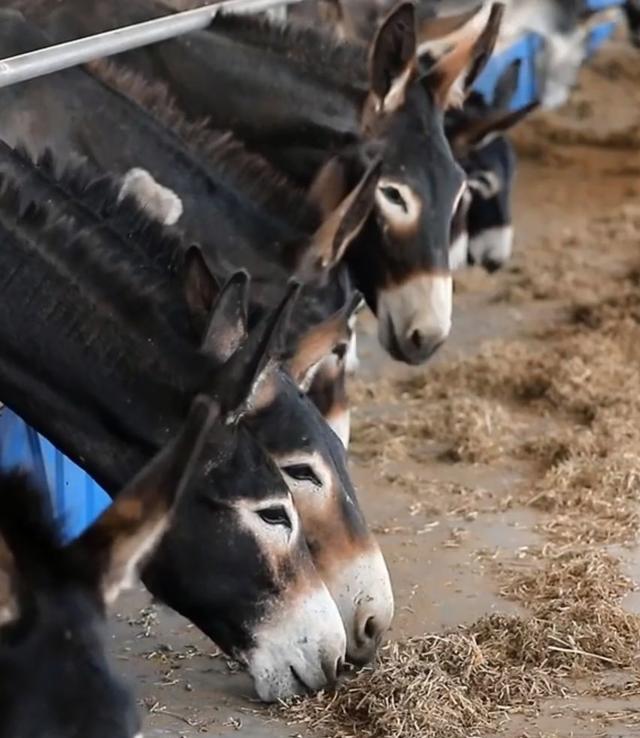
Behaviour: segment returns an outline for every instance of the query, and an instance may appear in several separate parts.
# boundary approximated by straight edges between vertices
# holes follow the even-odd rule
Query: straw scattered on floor
[[[579,694],[567,677],[582,677],[608,670],[636,667],[640,656],[640,618],[625,611],[619,603],[634,586],[620,571],[619,562],[600,550],[564,551],[548,546],[515,570],[507,566],[500,569],[504,596],[528,605],[530,615],[491,615],[459,629],[387,644],[374,667],[363,670],[332,694],[323,693],[313,698],[298,700],[281,707],[281,715],[291,723],[312,725],[331,738],[469,738],[497,730],[509,713],[534,711],[542,697]],[[623,694],[631,693],[629,684],[620,688]]]

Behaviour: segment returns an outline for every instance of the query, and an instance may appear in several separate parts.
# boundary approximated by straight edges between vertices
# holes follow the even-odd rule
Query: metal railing
[[[246,13],[257,13],[279,6],[297,3],[301,0],[224,0],[215,4],[166,16],[21,54],[0,61],[0,88],[99,59],[152,44],[207,27],[219,12]]]

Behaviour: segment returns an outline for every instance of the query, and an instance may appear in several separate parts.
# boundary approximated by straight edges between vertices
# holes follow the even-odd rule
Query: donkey
[[[107,248],[105,231],[83,231],[62,211],[22,201],[16,188],[5,179],[0,200],[0,232],[6,247],[2,250],[3,297],[8,308],[0,319],[0,396],[8,399],[12,409],[45,435],[112,493],[175,433],[193,396],[210,387],[226,418],[208,444],[204,471],[191,493],[181,500],[169,530],[143,571],[143,581],[155,595],[187,617],[229,653],[246,663],[261,699],[275,699],[307,689],[318,689],[333,680],[345,653],[346,635],[337,607],[313,565],[289,488],[244,421],[250,415],[264,411],[277,391],[279,376],[270,357],[286,303],[221,367],[174,330],[174,324],[186,310],[176,296],[178,285],[152,264],[131,264],[131,251],[112,240]],[[215,344],[216,335],[209,335],[206,344]]]
[[[460,89],[469,88],[490,52],[498,30],[500,11],[496,9],[484,31],[461,36],[453,48],[428,65],[418,65],[418,41],[413,5],[403,2],[386,18],[370,48],[340,45],[318,31],[283,27],[250,18],[218,17],[209,31],[191,35],[127,56],[128,62],[165,80],[184,110],[192,117],[209,116],[216,129],[232,128],[249,145],[306,186],[318,178],[331,180],[334,194],[351,189],[375,157],[382,157],[381,176],[376,190],[375,211],[344,254],[354,280],[379,319],[379,340],[396,359],[412,363],[424,362],[448,336],[451,323],[452,284],[448,266],[449,224],[463,191],[464,175],[451,156],[442,127],[442,113]],[[154,3],[111,3],[107,19],[99,2],[67,2],[53,13],[37,0],[19,5],[57,39],[102,25],[120,25],[160,11]],[[329,165],[331,172],[319,171]]]
[[[216,420],[217,406],[204,396],[195,401],[181,432],[120,491],[114,503],[75,541],[64,546],[43,494],[18,472],[0,474],[0,713],[0,738],[52,738],[56,736],[85,736],[89,738],[132,738],[140,733],[140,721],[132,694],[111,668],[106,652],[103,631],[106,606],[113,602],[152,551],[166,529],[177,500],[194,479],[208,434]]]
[[[347,470],[344,450],[310,403],[284,372],[272,371],[264,404],[254,407],[245,417],[246,424],[266,446],[293,489],[296,506],[303,512],[303,527],[317,566],[338,604],[348,632],[348,655],[350,660],[361,662],[369,659],[392,617],[393,601],[387,570],[377,544],[367,529]],[[29,198],[55,203],[73,217],[80,228],[100,225],[102,237],[107,239],[107,230],[116,235],[103,248],[120,249],[128,258],[133,268],[148,270],[150,261],[160,270],[163,281],[180,282],[181,277],[168,276],[171,263],[178,261],[183,250],[178,240],[167,237],[158,227],[144,219],[131,203],[117,204],[117,187],[109,178],[92,179],[76,166],[57,176],[50,156],[36,169],[26,160],[8,151],[0,160],[0,172],[7,170]],[[218,363],[228,360],[234,349],[247,339],[247,278],[240,275],[231,282],[215,314],[215,320],[209,317],[206,330],[210,345],[206,352]],[[209,293],[207,300],[211,301],[212,279],[202,271],[202,260],[192,258],[192,248],[186,257],[185,298],[173,297],[166,316],[184,339],[194,342],[203,330],[200,320],[203,292]],[[318,345],[333,343],[332,331],[340,330],[332,324],[345,322],[339,312],[325,323],[310,331],[290,358],[292,372],[303,374],[317,359]],[[192,333],[194,314],[198,317],[198,332]],[[189,314],[178,321],[180,312]],[[187,303],[187,311],[177,309]],[[194,273],[193,264],[201,266]]]
[[[461,268],[468,263],[482,265],[489,273],[500,269],[511,257],[513,242],[513,230],[511,212],[511,199],[517,162],[515,149],[504,133],[522,120],[539,105],[535,102],[516,110],[510,110],[510,104],[517,87],[521,62],[517,60],[507,67],[498,81],[490,102],[477,92],[471,93],[462,109],[450,111],[446,117],[445,126],[452,149],[468,175],[469,195],[466,215],[460,223],[454,222],[450,255],[452,268]]]

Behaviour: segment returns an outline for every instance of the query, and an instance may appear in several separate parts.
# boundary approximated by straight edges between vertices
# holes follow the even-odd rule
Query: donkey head
[[[451,220],[463,195],[465,184],[464,173],[453,157],[443,129],[443,112],[468,91],[494,45],[503,6],[494,6],[485,28],[458,32],[443,52],[439,46],[437,58],[429,53],[418,59],[419,38],[413,4],[405,2],[396,7],[383,22],[371,45],[369,68],[369,91],[363,107],[361,124],[364,142],[359,153],[366,159],[379,157],[382,162],[376,193],[375,224],[370,221],[347,255],[359,288],[378,317],[380,341],[396,359],[417,364],[427,359],[447,337],[451,327],[452,287],[448,255]],[[381,248],[374,250],[368,247],[373,238],[373,228],[382,234]]]
[[[207,463],[199,482],[178,507],[174,522],[146,570],[143,579],[152,591],[191,620],[219,645],[247,666],[262,700],[273,700],[309,689],[316,690],[333,681],[345,654],[345,631],[338,611],[311,558],[301,522],[290,492],[273,460],[263,449],[264,439],[256,435],[254,418],[273,402],[277,389],[273,377],[277,363],[273,356],[293,297],[289,292],[280,306],[247,335],[245,316],[247,276],[240,272],[220,292],[205,330],[202,352],[216,359],[212,387],[225,420],[217,426],[206,448]],[[203,294],[204,274],[197,284],[197,292]]]
[[[452,226],[451,269],[463,267],[468,263],[479,264],[490,272],[500,269],[512,255],[513,231],[511,212],[511,199],[516,167],[516,155],[512,145],[504,133],[521,121],[539,105],[535,102],[515,110],[511,110],[511,102],[517,87],[520,69],[520,59],[507,67],[498,81],[491,101],[486,101],[483,96],[475,92],[470,95],[461,109],[450,111],[446,117],[445,127],[453,151],[467,174],[469,191],[465,196],[469,200],[463,222],[458,225],[456,217]]]
[[[174,503],[193,477],[205,438],[215,418],[216,410],[208,401],[197,399],[181,433],[122,490],[113,504],[77,541],[65,546],[59,542],[54,522],[45,507],[44,498],[24,477],[13,473],[0,478],[0,709],[2,713],[0,736],[23,736],[41,737],[81,735],[90,738],[133,738],[141,729],[133,696],[112,670],[106,655],[102,629],[105,605],[112,602],[166,529]]]
[[[288,359],[289,372],[273,356],[265,365],[256,389],[243,411],[243,424],[264,447],[279,469],[293,496],[295,510],[283,509],[275,516],[286,528],[286,518],[296,512],[300,516],[303,537],[309,546],[316,569],[335,600],[347,633],[347,658],[359,664],[372,658],[383,633],[389,627],[393,613],[393,598],[388,572],[378,545],[366,526],[347,467],[345,448],[305,392],[321,364],[330,356],[345,355],[350,335],[349,320],[360,298],[352,293],[342,309],[319,325],[304,332]],[[233,362],[246,350],[251,338],[248,328],[249,279],[241,271],[230,279],[217,297],[202,346],[217,362]]]

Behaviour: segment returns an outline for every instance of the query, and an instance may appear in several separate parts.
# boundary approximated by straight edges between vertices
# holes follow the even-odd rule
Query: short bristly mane
[[[56,268],[69,276],[70,283],[82,281],[85,287],[111,296],[110,303],[146,332],[150,319],[168,340],[167,348],[171,346],[177,349],[185,337],[177,334],[168,326],[174,322],[169,318],[184,306],[177,291],[177,286],[168,271],[154,266],[150,259],[137,266],[131,256],[131,246],[120,242],[115,235],[105,233],[104,225],[98,221],[94,226],[82,229],[71,215],[50,203],[32,202],[25,200],[21,192],[24,182],[17,183],[4,172],[0,177],[0,224],[35,251],[45,254],[48,261],[56,264]],[[109,238],[111,247],[105,248],[105,238]]]
[[[133,197],[119,198],[121,183],[111,175],[100,173],[85,160],[76,160],[59,167],[51,150],[47,149],[35,162],[23,148],[17,147],[12,153],[28,166],[48,184],[63,193],[65,197],[84,208],[97,219],[98,224],[110,229],[130,245],[141,247],[151,260],[172,272],[181,265],[184,246],[181,236],[174,230],[159,223],[148,215]]]
[[[228,14],[220,13],[212,22],[208,29],[212,33],[224,34],[235,41],[267,50],[294,59],[296,64],[303,63],[305,67],[305,74],[313,73],[317,78],[330,80],[343,87],[366,87],[368,80],[368,50],[366,46],[357,42],[338,39],[328,29],[291,22],[283,23],[264,17],[253,15]]]
[[[211,174],[267,210],[270,215],[306,232],[311,232],[317,228],[320,222],[320,215],[314,206],[309,202],[304,193],[259,155],[249,152],[241,142],[234,138],[232,133],[216,131],[209,128],[207,120],[190,121],[176,103],[165,84],[157,80],[151,81],[140,75],[112,62],[101,60],[88,65],[89,71],[105,84],[131,100],[167,127],[197,158],[204,158],[206,167]]]

